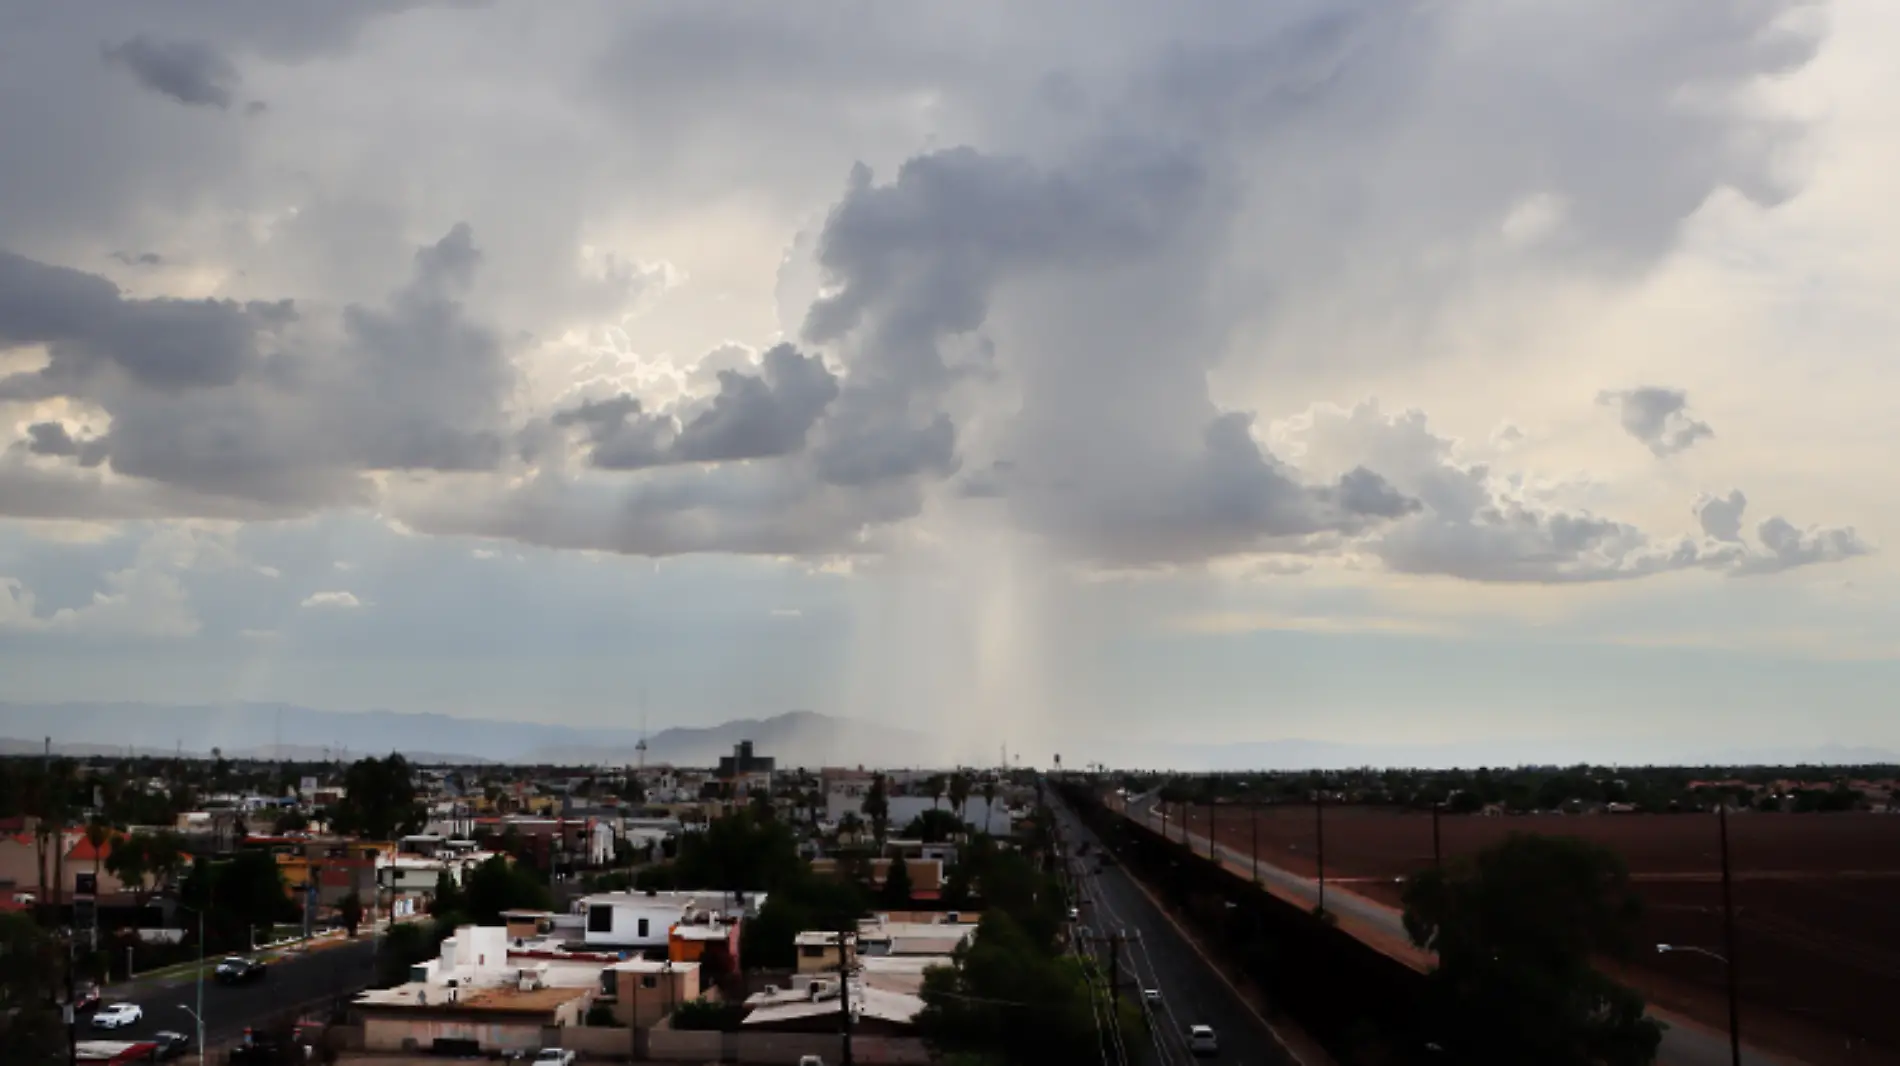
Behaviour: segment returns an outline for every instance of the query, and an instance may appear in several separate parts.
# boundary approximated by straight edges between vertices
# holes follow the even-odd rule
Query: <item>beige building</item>
[[[651,1028],[684,1003],[702,998],[718,996],[716,990],[701,993],[699,963],[631,959],[609,967],[615,992],[612,1008],[616,1024],[638,1028]]]

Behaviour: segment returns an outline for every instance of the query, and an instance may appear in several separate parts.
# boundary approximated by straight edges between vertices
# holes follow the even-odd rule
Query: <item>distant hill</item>
[[[288,704],[172,705],[129,703],[0,703],[0,754],[38,754],[49,736],[58,755],[207,753],[218,747],[228,758],[347,759],[396,751],[417,762],[523,762],[580,765],[612,765],[637,762],[638,730],[591,728],[381,710],[358,712],[325,711]],[[738,720],[702,728],[666,728],[648,738],[647,762],[709,767],[741,740],[752,739],[759,754],[776,757],[783,766],[840,764],[905,765],[945,762],[930,739],[918,733],[801,710],[758,720]]]

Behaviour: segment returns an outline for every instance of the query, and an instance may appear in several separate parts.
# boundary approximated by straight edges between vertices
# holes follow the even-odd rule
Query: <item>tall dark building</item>
[[[731,779],[743,774],[754,773],[772,773],[775,768],[775,759],[771,757],[755,756],[752,740],[745,740],[738,743],[735,747],[733,755],[720,758],[716,776],[721,779]]]

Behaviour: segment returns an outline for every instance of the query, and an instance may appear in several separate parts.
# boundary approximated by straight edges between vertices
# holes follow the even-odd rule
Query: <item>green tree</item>
[[[364,758],[352,764],[344,775],[344,794],[329,814],[333,830],[371,840],[386,840],[419,830],[426,820],[426,812],[417,799],[417,792],[410,766],[400,753],[392,753],[384,759]]]
[[[1653,1061],[1662,1035],[1659,1024],[1645,1016],[1642,997],[1593,969],[1594,958],[1628,959],[1634,949],[1641,908],[1620,857],[1604,847],[1577,839],[1517,834],[1477,854],[1412,876],[1404,892],[1406,930],[1415,944],[1438,955],[1430,980],[1443,1043],[1459,1062],[1485,1066],[1535,1062],[1552,1066],[1639,1066]]]
[[[998,793],[998,782],[993,776],[988,778],[983,782],[981,790],[986,806],[986,817],[984,832],[991,832],[996,797]]]
[[[255,933],[281,921],[292,921],[298,917],[298,907],[288,898],[280,869],[273,856],[263,851],[244,851],[214,862],[203,860],[195,861],[178,894],[185,906],[204,914],[207,936],[215,943],[233,947],[249,947]]]
[[[435,916],[450,914],[466,913],[468,907],[466,897],[459,882],[446,868],[439,871],[428,906],[428,913]]]
[[[355,892],[351,892],[340,901],[338,907],[339,915],[344,924],[348,936],[353,939],[357,936],[364,909],[360,896]]]
[[[993,1055],[993,1061],[1014,1064],[1099,1064],[1102,1054],[1095,995],[1081,960],[1058,956],[1042,948],[1005,914],[986,911],[972,940],[958,949],[950,966],[926,970],[921,996],[926,1006],[916,1019],[919,1032],[941,1055]],[[1114,1012],[1125,1044],[1132,1046],[1145,1039],[1131,1010]]]
[[[854,929],[859,918],[867,914],[866,897],[862,886],[849,880],[816,877],[807,872],[771,892],[756,918],[742,925],[741,959],[748,968],[785,969],[796,967],[795,937],[799,932],[816,929],[831,930]]]
[[[156,895],[166,890],[188,866],[183,839],[176,832],[162,831],[157,833],[136,833],[117,840],[104,861],[104,866],[134,897],[135,906],[142,909]]]
[[[22,913],[0,913],[0,1044],[8,1051],[8,1061],[39,1062],[64,1061],[66,1031],[52,1003],[53,982],[59,970],[55,943],[31,917]]]
[[[465,886],[467,919],[479,925],[500,925],[503,911],[518,909],[533,910],[549,910],[552,905],[551,890],[542,880],[529,870],[501,856],[493,856],[467,873]]]
[[[911,904],[914,891],[906,860],[901,856],[891,858],[884,881],[880,889],[880,901],[885,907],[895,910],[908,910]]]
[[[951,805],[961,823],[967,823],[967,804],[972,792],[972,782],[968,774],[959,771],[951,776],[948,789]]]
[[[890,812],[886,776],[880,773],[875,775],[870,788],[862,803],[863,815],[871,824],[874,837],[881,851],[887,835]]]
[[[760,818],[747,808],[712,819],[704,831],[685,834],[681,841],[678,856],[673,865],[675,879],[679,887],[739,892],[776,891],[778,886],[801,873],[806,866],[797,853],[797,840],[790,826],[777,819]]]
[[[947,811],[932,809],[920,812],[902,832],[905,837],[921,840],[926,843],[941,843],[949,841],[961,831],[962,825],[956,816]]]
[[[946,779],[944,774],[932,774],[926,779],[925,789],[933,801],[933,810],[938,809],[947,789]]]

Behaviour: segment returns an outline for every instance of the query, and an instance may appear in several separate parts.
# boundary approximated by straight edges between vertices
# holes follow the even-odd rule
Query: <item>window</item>
[[[645,989],[655,989],[658,985],[658,980],[656,975],[650,974],[646,974],[641,976],[641,987]]]
[[[587,928],[589,932],[610,933],[613,929],[613,907],[609,905],[594,905],[589,908]]]
[[[802,956],[808,958],[823,958],[826,953],[826,948],[822,945],[804,945],[799,949]]]
[[[637,932],[637,936],[641,938],[646,938],[649,934],[649,920],[643,917],[638,920]]]

